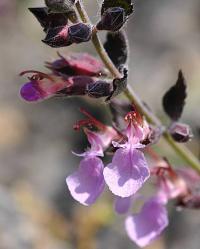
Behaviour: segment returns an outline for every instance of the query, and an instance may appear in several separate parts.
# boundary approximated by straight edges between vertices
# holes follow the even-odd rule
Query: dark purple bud
[[[41,7],[39,8],[29,8],[30,12],[35,16],[41,25],[44,29],[44,30],[46,33],[49,29],[61,26],[63,26],[67,25],[68,21],[68,17],[64,14],[60,13],[48,13],[48,9],[45,7]]]
[[[55,48],[68,46],[72,44],[69,39],[68,32],[68,26],[59,26],[61,27],[52,28],[54,29],[49,29],[47,35],[44,40],[42,40],[44,43],[52,47],[56,47]]]
[[[183,143],[188,142],[192,137],[193,136],[191,130],[189,126],[185,124],[174,122],[169,129],[169,131],[171,135],[176,142]]]
[[[55,13],[65,13],[71,11],[73,6],[75,2],[75,0],[45,0],[45,3],[47,7],[48,7],[50,12]]]
[[[69,38],[72,43],[79,43],[86,42],[90,40],[92,35],[92,29],[91,25],[82,23],[77,23],[79,24],[75,24],[69,27],[68,34],[69,32]]]
[[[94,79],[92,77],[86,76],[72,76],[74,77],[70,77],[66,80],[70,83],[70,87],[64,89],[57,94],[61,95],[62,94],[64,96],[71,96],[86,95],[87,93],[87,88],[88,84],[92,84],[94,83]]]
[[[117,31],[122,27],[126,20],[125,11],[123,8],[118,7],[114,7],[106,10],[103,14],[100,21],[96,26],[97,29],[100,30],[104,30],[113,31],[113,32]]]
[[[112,87],[110,83],[100,80],[95,82],[94,83],[88,84],[87,89],[87,94],[91,97],[97,98],[106,97],[110,95],[112,90]]]

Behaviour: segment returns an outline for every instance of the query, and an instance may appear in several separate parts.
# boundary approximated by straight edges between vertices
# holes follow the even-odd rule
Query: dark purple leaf
[[[127,85],[128,72],[126,68],[125,67],[123,71],[124,75],[123,78],[115,78],[113,81],[113,90],[109,97],[105,100],[108,101],[109,101],[115,97],[120,94],[126,89]]]
[[[170,88],[166,93],[163,98],[163,106],[165,111],[172,120],[177,121],[181,116],[185,103],[186,95],[187,97],[186,90],[186,84],[182,71],[179,71],[178,78],[178,79],[175,85]]]
[[[106,43],[105,41],[104,47],[110,58],[117,68],[124,67],[122,66],[126,63],[128,56],[128,46],[126,36],[124,32],[122,31],[114,33],[108,33],[106,39]]]

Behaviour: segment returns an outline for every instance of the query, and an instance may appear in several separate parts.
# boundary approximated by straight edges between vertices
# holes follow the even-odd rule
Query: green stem
[[[165,140],[187,164],[200,173],[200,163],[198,160],[186,147],[175,142],[171,136],[166,130],[163,134],[163,137]],[[126,90],[124,92],[125,96],[129,99],[146,118],[148,121],[154,125],[161,127],[162,126],[162,122],[155,116],[135,93],[129,85]],[[112,62],[106,52],[97,34],[97,32],[93,32],[93,34],[92,41],[100,57],[112,75],[116,78],[120,78],[121,76],[120,72],[118,70]],[[88,16],[82,3],[82,1],[78,1],[76,4],[76,7],[81,18],[83,22],[91,23],[89,16]]]

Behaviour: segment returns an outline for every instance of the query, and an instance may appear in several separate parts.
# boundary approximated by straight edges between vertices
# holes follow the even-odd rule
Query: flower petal
[[[94,76],[105,75],[105,70],[103,65],[101,61],[100,61],[94,57],[86,53],[72,53],[72,54],[65,56],[58,54],[60,57],[59,59],[51,62],[47,62],[47,67],[51,69],[55,74],[63,74],[67,76],[73,76],[77,75],[84,76],[82,75],[89,76]]]
[[[128,235],[130,239],[134,241],[138,246],[143,247],[147,246],[152,241],[156,239],[166,227],[168,224],[168,218],[167,211],[165,207],[159,200],[159,199],[154,197],[149,200],[149,201],[145,203],[140,213],[132,216],[127,217],[126,221],[125,222],[125,227]]]
[[[60,77],[54,77],[51,75],[47,75],[47,77],[42,79],[33,80],[29,82],[24,84],[21,88],[20,93],[21,97],[27,101],[31,102],[43,100],[48,98],[52,97],[62,90],[68,88],[72,87],[72,85],[73,83],[67,80],[65,80]]]
[[[114,207],[115,211],[119,214],[123,214],[127,213],[131,205],[131,198],[129,197],[124,197],[126,198],[119,197],[117,196],[115,200]]]
[[[38,101],[42,99],[43,99],[43,93],[31,82],[27,82],[29,83],[24,84],[20,90],[20,94],[23,99],[30,102]]]
[[[102,192],[104,188],[105,184],[103,176],[103,164],[101,160],[99,158],[95,157],[88,157],[83,159],[80,163],[79,168],[76,172],[66,178],[66,182],[71,194],[74,199],[78,201],[82,204],[87,206],[93,204]]]
[[[149,178],[150,174],[147,163],[142,152],[134,149],[127,149],[121,148],[116,151],[114,156],[112,162],[105,167],[104,172],[104,177],[107,184],[110,190],[116,195],[122,197],[128,197],[134,194],[141,188],[145,181]]]
[[[78,156],[85,157],[94,157],[98,156],[102,157],[104,155],[103,150],[102,143],[98,133],[96,132],[90,131],[89,129],[85,128],[84,130],[85,134],[86,132],[87,138],[91,146],[91,148],[86,151],[82,153],[76,153],[74,152],[72,153]]]

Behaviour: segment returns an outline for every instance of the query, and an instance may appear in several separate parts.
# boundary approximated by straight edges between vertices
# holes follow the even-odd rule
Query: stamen
[[[78,121],[75,125],[74,123],[73,129],[77,131],[78,131],[83,127],[87,127],[91,129],[93,128],[93,122],[92,124],[91,120],[87,119],[86,120],[82,120]]]
[[[82,108],[80,108],[80,112],[84,114],[84,115],[88,117],[92,125],[93,123],[94,127],[98,128],[98,129],[103,131],[106,130],[107,126],[106,128],[106,125],[105,125],[96,119],[90,114],[85,110]]]
[[[143,118],[139,112],[137,111],[135,107],[134,106],[134,111],[129,112],[125,117],[125,119],[124,117],[125,121],[128,121],[132,123],[136,123],[140,125],[142,128],[143,126]]]
[[[26,74],[27,74],[31,73],[36,74],[30,77],[28,77],[28,79],[33,80],[41,80],[45,78],[46,78],[52,81],[55,81],[51,76],[42,72],[34,70],[27,70],[22,72],[18,75],[22,76]]]

